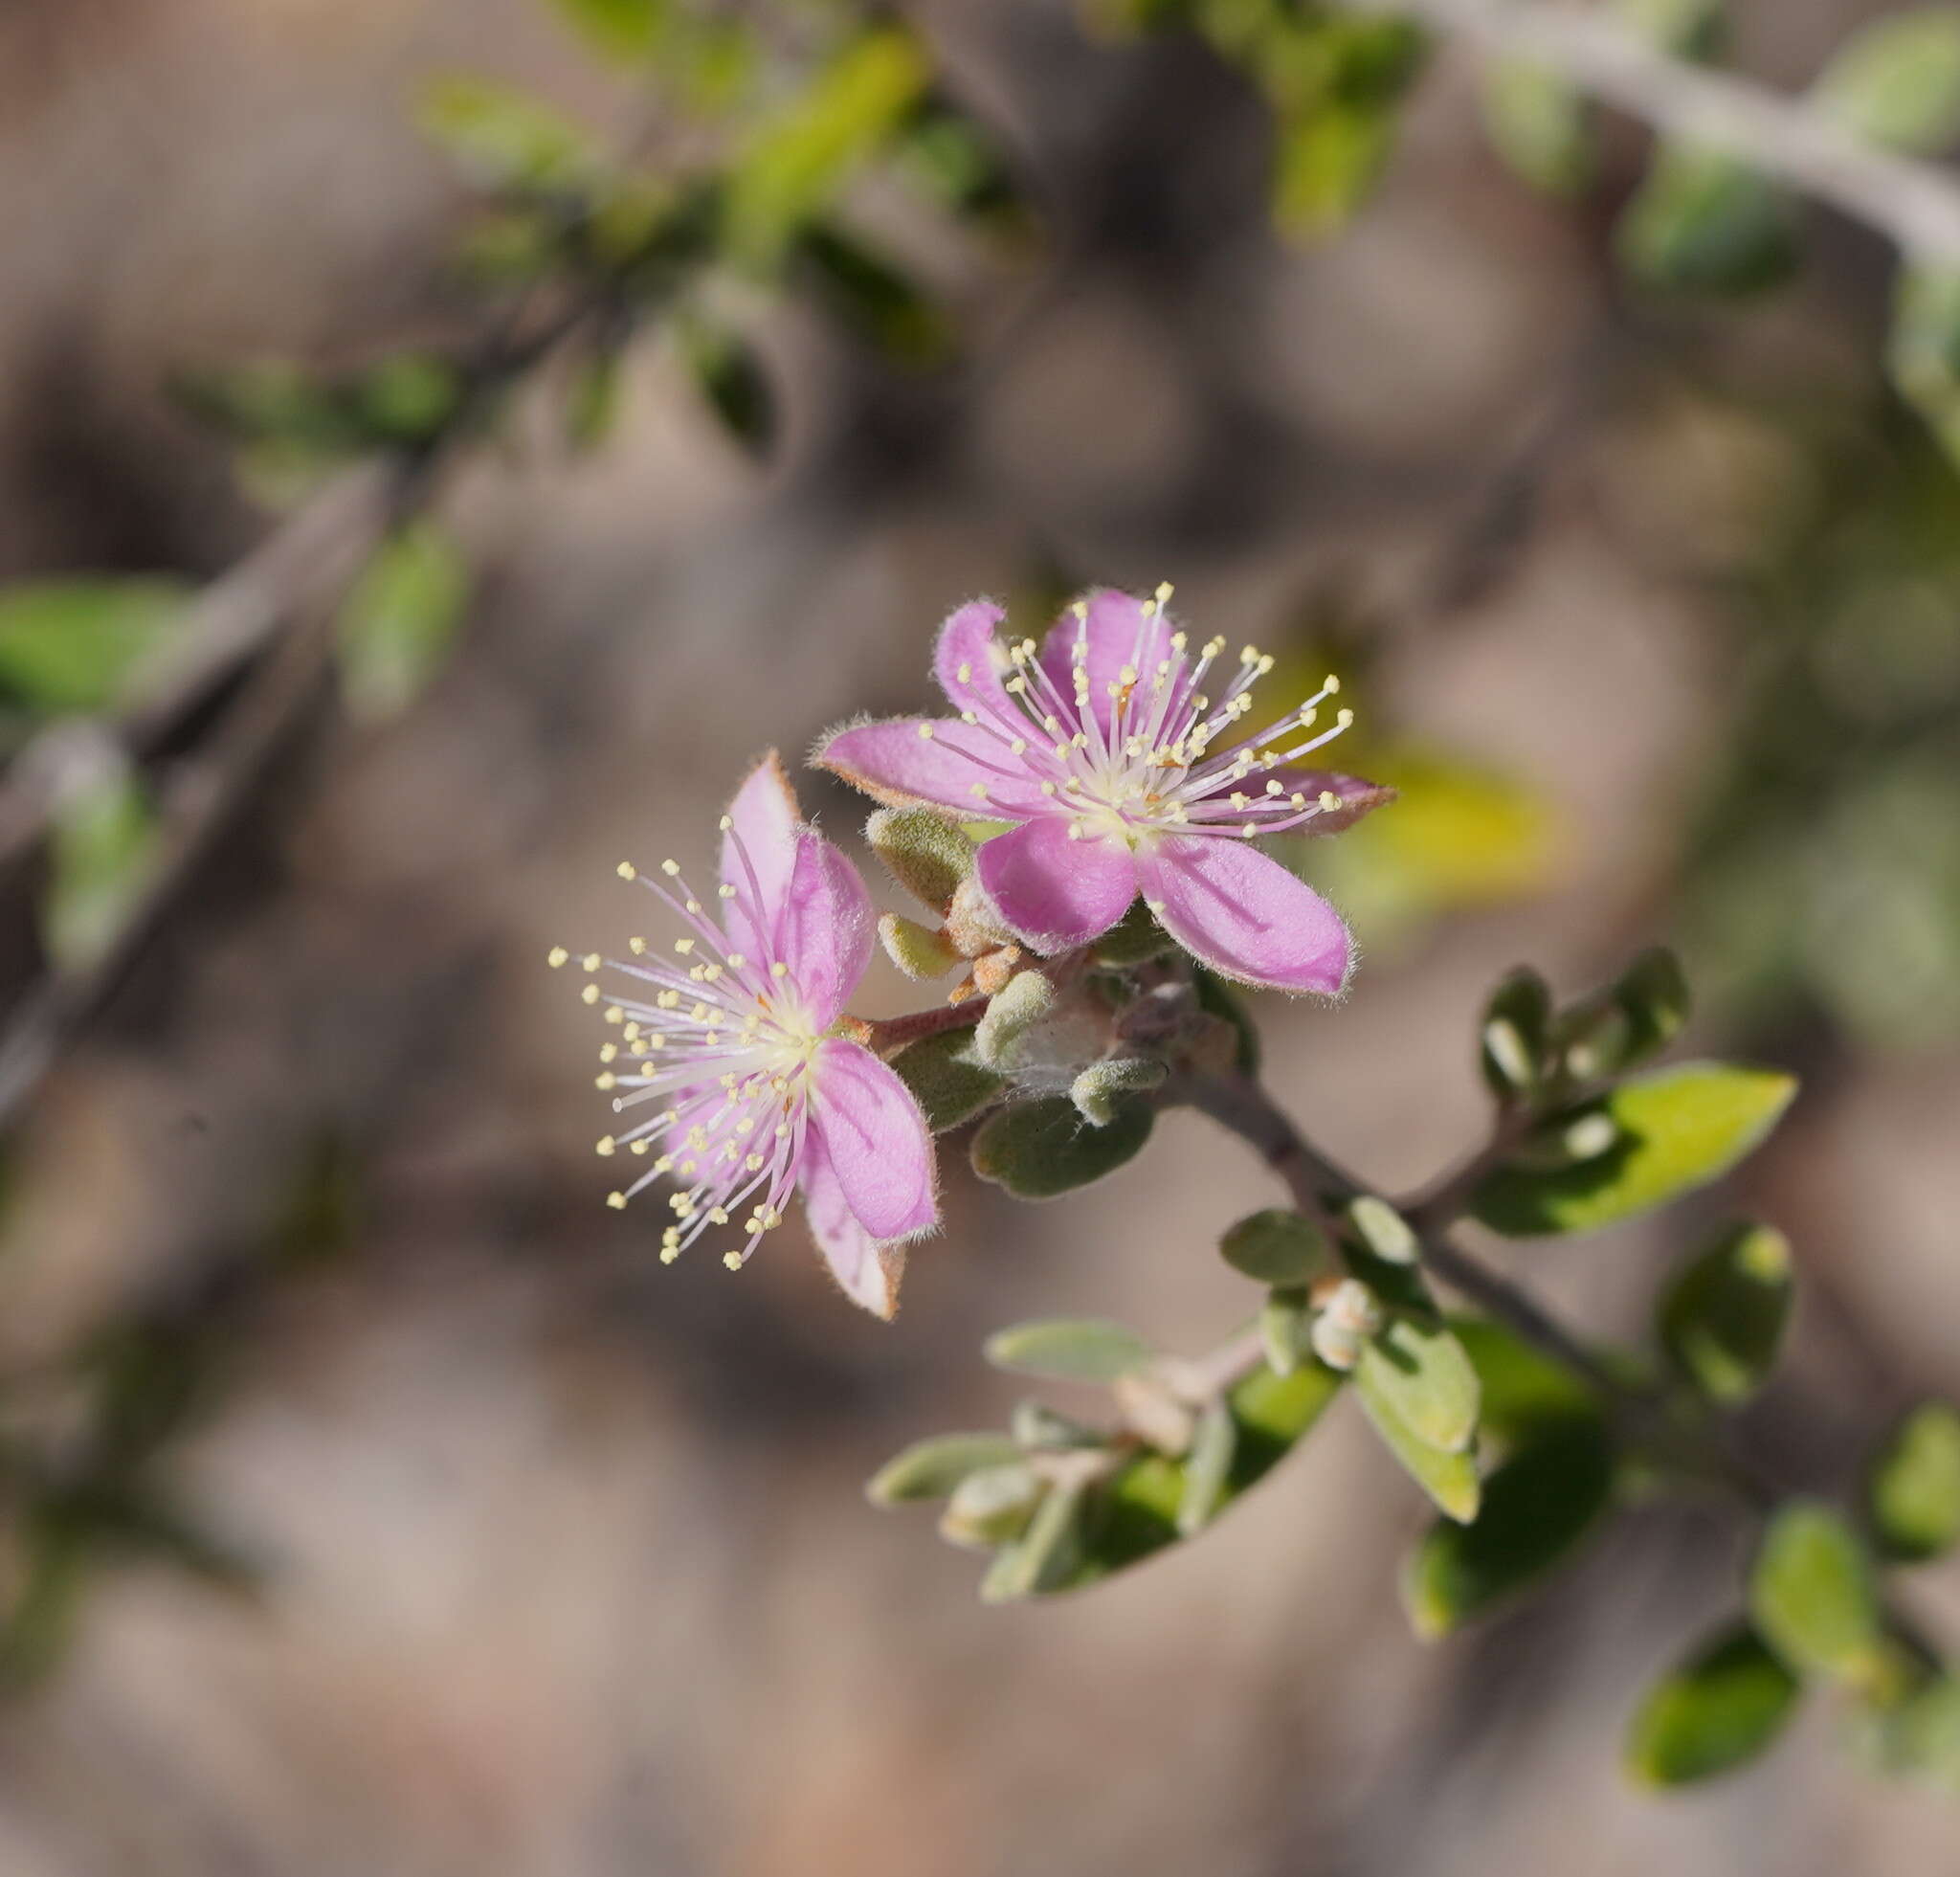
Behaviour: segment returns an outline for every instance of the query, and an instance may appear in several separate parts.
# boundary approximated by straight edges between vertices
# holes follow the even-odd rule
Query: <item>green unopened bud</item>
[[[1014,945],[1013,936],[1002,925],[979,886],[977,879],[970,876],[958,883],[946,913],[946,927],[948,938],[962,957],[977,959],[986,954]]]
[[[1347,1218],[1367,1249],[1376,1257],[1391,1264],[1407,1265],[1416,1263],[1420,1247],[1416,1235],[1400,1214],[1375,1195],[1360,1195],[1348,1207]]]
[[[940,1522],[940,1534],[953,1544],[974,1549],[988,1549],[1015,1540],[1027,1530],[1043,1491],[1042,1482],[1029,1465],[1016,1462],[983,1467],[967,1475],[953,1490]]]
[[[1250,1279],[1272,1285],[1305,1285],[1331,1264],[1331,1248],[1324,1233],[1296,1212],[1273,1207],[1251,1215],[1231,1227],[1220,1241],[1220,1250],[1227,1263]]]
[[[866,839],[896,881],[924,904],[945,915],[959,886],[971,873],[975,847],[961,829],[927,811],[886,809],[876,812],[866,824]]]
[[[1150,1058],[1115,1058],[1092,1063],[1078,1075],[1071,1087],[1071,1098],[1083,1117],[1098,1128],[1111,1125],[1125,1097],[1149,1092],[1162,1084],[1168,1077],[1168,1066],[1161,1061]]]
[[[1058,996],[1051,981],[1037,970],[1018,972],[993,998],[974,1031],[973,1055],[985,1065],[995,1068],[1012,1067],[1028,1034],[1052,1013]]]
[[[879,936],[890,960],[902,973],[917,982],[940,978],[960,960],[942,931],[932,929],[901,915],[886,912],[879,921]]]
[[[1501,1097],[1529,1096],[1540,1081],[1550,1018],[1550,995],[1544,979],[1528,968],[1518,968],[1501,982],[1486,1005],[1481,1034],[1481,1065],[1487,1084]]]

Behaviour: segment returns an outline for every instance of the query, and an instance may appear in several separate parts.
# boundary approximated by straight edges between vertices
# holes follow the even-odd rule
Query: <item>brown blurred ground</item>
[[[1215,1534],[1078,1602],[1000,1612],[976,1606],[971,1561],[860,1500],[858,1483],[909,1436],[1000,1417],[1014,1394],[974,1353],[985,1330],[1043,1311],[1114,1312],[1186,1347],[1228,1330],[1239,1299],[1207,1245],[1258,1188],[1257,1169],[1183,1120],[1115,1183],[1039,1213],[953,1179],[946,1238],[918,1254],[896,1329],[851,1313],[789,1235],[739,1280],[702,1263],[623,1281],[595,1273],[645,1226],[603,1210],[587,1026],[542,953],[623,930],[618,856],[698,855],[720,795],[763,743],[795,750],[839,714],[924,703],[926,635],[948,604],[1051,565],[1121,582],[1173,577],[1194,622],[1262,635],[1318,583],[1343,579],[1389,622],[1383,707],[1400,724],[1511,768],[1564,805],[1563,875],[1531,904],[1451,921],[1370,961],[1347,1008],[1270,1012],[1274,1083],[1331,1150],[1392,1185],[1419,1180],[1472,1139],[1481,1110],[1463,1043],[1483,985],[1522,955],[1572,990],[1667,926],[1678,816],[1728,730],[1736,671],[1704,585],[1762,492],[1694,443],[1667,369],[1601,365],[1604,279],[1586,230],[1493,168],[1448,78],[1428,89],[1388,189],[1346,238],[1294,254],[1264,232],[1258,111],[1194,54],[1087,48],[1058,5],[924,8],[969,95],[1008,124],[1052,201],[1054,255],[1017,279],[959,251],[946,269],[980,337],[969,370],[896,386],[800,312],[768,329],[792,418],[779,468],[742,463],[655,350],[637,367],[618,442],[576,460],[548,433],[474,472],[456,507],[483,580],[467,651],[410,716],[377,734],[326,727],[265,804],[251,838],[43,1105],[20,1178],[0,1348],[28,1354],[250,1240],[323,1128],[360,1149],[367,1221],[353,1255],[256,1320],[227,1411],[184,1455],[197,1501],[272,1568],[257,1601],[233,1602],[158,1571],[112,1579],[55,1684],[0,1717],[0,1870],[8,1877],[693,1873],[1387,1873],[1932,1870],[1951,1854],[1951,1810],[1851,1772],[1821,1711],[1757,1771],[1689,1800],[1640,1797],[1616,1773],[1617,1732],[1640,1684],[1722,1607],[1736,1534],[1713,1514],[1633,1518],[1541,1604],[1435,1652],[1409,1640],[1392,1577],[1421,1511],[1345,1411]],[[402,120],[420,74],[467,61],[603,115],[618,101],[525,0],[96,0],[0,18],[0,561],[9,574],[76,564],[219,570],[262,525],[229,489],[220,447],[168,413],[159,381],[185,358],[355,352],[450,310],[429,260],[458,201]],[[1823,1478],[1906,1387],[1958,1388],[1954,1058],[1838,1050],[1747,1192],[1793,1230],[1816,1286],[1800,1332],[1792,1448]],[[1873,260],[1839,234],[1800,294],[1711,343],[1758,382],[1856,374],[1875,346]],[[1522,550],[1467,608],[1436,604],[1436,574],[1521,448],[1548,424],[1561,440]],[[1641,1230],[1529,1256],[1532,1278],[1599,1330],[1634,1328],[1665,1238]],[[1800,76],[1843,30],[1842,9],[1758,8],[1744,44],[1762,70]],[[1960,1626],[1960,1581],[1926,1581],[1923,1605]],[[808,799],[843,834],[858,808],[813,783]]]

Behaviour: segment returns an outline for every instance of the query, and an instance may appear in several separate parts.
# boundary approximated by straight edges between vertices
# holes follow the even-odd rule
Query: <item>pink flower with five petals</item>
[[[1354,952],[1346,924],[1325,901],[1252,842],[1262,834],[1338,832],[1393,793],[1355,777],[1298,765],[1348,726],[1348,710],[1315,732],[1321,708],[1339,687],[1332,679],[1280,724],[1247,737],[1236,732],[1272,659],[1247,646],[1221,682],[1222,638],[1194,650],[1164,608],[1168,586],[1149,600],[1101,588],[1067,609],[1042,643],[995,637],[1003,609],[983,600],[957,609],[940,630],[934,671],[957,716],[849,725],[826,737],[813,759],[881,801],[1016,823],[978,848],[976,880],[1003,924],[1036,950],[1053,954],[1088,943],[1118,923],[1140,891],[1165,930],[1209,968],[1238,981],[1291,992],[1340,993]]]
[[[655,878],[622,862],[620,875],[645,884],[686,927],[667,963],[635,938],[625,960],[584,959],[588,971],[607,970],[628,982],[604,1012],[621,1035],[603,1048],[600,1084],[631,1125],[598,1143],[602,1155],[625,1151],[650,1162],[635,1180],[608,1197],[618,1208],[664,1175],[675,1183],[660,1256],[669,1263],[712,1226],[739,1225],[743,1238],[724,1262],[738,1268],[799,1192],[818,1247],[847,1296],[882,1318],[894,1314],[906,1242],[938,1225],[932,1142],[919,1105],[896,1073],[868,1048],[833,1032],[874,950],[874,917],[863,882],[845,855],[802,822],[788,779],[772,753],[747,776],[724,820],[717,906],[712,914],[669,860]],[[596,978],[583,993],[593,1005],[604,995]]]

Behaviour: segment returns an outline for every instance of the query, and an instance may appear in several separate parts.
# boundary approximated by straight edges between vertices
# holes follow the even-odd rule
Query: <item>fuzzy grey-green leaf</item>
[[[1886,1555],[1903,1562],[1917,1562],[1940,1556],[1960,1543],[1960,1414],[1949,1403],[1922,1403],[1895,1428],[1874,1460],[1868,1475],[1868,1499],[1873,1529]]]
[[[1020,1450],[1015,1441],[1006,1435],[991,1432],[947,1434],[913,1442],[886,1463],[866,1485],[866,1495],[875,1503],[885,1506],[946,1497],[970,1472],[1017,1460]]]
[[[1108,1383],[1148,1363],[1155,1353],[1148,1343],[1124,1325],[1102,1319],[1042,1319],[1012,1326],[990,1336],[983,1347],[986,1359],[994,1366],[1011,1372],[1062,1380]]]
[[[1234,1268],[1254,1281],[1271,1285],[1302,1285],[1332,1267],[1332,1249],[1325,1233],[1294,1210],[1269,1207],[1240,1219],[1228,1230],[1219,1243],[1222,1256]]]
[[[1069,1098],[1058,1097],[1013,1105],[989,1117],[973,1138],[971,1157],[976,1173],[1025,1199],[1054,1198],[1109,1175],[1141,1152],[1152,1129],[1155,1114],[1147,1101],[1132,1099],[1118,1105],[1109,1123],[1098,1128],[1084,1120]]]
[[[962,1124],[991,1104],[1007,1086],[1003,1079],[969,1060],[970,1033],[957,1029],[910,1043],[890,1058],[890,1065],[913,1093],[932,1133],[945,1132]]]

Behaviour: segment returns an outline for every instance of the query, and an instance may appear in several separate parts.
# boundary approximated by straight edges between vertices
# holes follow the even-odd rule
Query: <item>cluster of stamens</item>
[[[1274,748],[1295,731],[1314,728],[1322,705],[1340,689],[1334,676],[1281,722],[1214,751],[1214,746],[1254,710],[1252,689],[1276,660],[1250,644],[1241,650],[1236,669],[1215,702],[1202,687],[1228,645],[1222,637],[1211,639],[1192,658],[1184,631],[1170,632],[1163,656],[1147,659],[1153,625],[1172,591],[1167,582],[1143,606],[1131,658],[1104,686],[1110,708],[1106,728],[1093,703],[1088,668],[1087,602],[1078,601],[1068,697],[1040,660],[1032,637],[996,648],[1001,686],[976,682],[972,664],[962,662],[953,676],[962,722],[991,736],[1008,760],[997,764],[969,751],[969,760],[1018,786],[1034,776],[1041,793],[1069,814],[1072,838],[1117,835],[1132,842],[1152,833],[1211,832],[1252,838],[1292,830],[1342,804],[1330,791],[1307,795],[1273,774],[1318,749],[1349,727],[1353,712],[1340,708],[1331,726],[1285,749]],[[993,784],[974,783],[970,793],[983,806],[992,798]],[[922,738],[934,734],[930,723],[919,726]]]
[[[807,1069],[817,1043],[790,975],[755,910],[763,902],[754,868],[727,816],[720,824],[746,876],[746,889],[723,883],[718,898],[738,907],[762,954],[746,955],[689,886],[673,860],[661,861],[661,881],[621,861],[619,876],[646,886],[686,924],[687,933],[672,942],[675,963],[654,956],[645,938],[631,938],[629,961],[588,954],[578,961],[589,975],[607,970],[635,982],[634,994],[609,996],[593,974],[579,994],[619,1032],[600,1047],[597,1088],[613,1094],[612,1109],[623,1116],[653,1103],[658,1108],[595,1144],[599,1156],[627,1152],[650,1163],[632,1183],[608,1195],[607,1204],[618,1210],[656,1180],[671,1175],[678,1185],[668,1200],[676,1218],[662,1232],[660,1258],[669,1263],[711,1227],[729,1225],[746,1204],[744,1245],[724,1255],[729,1269],[739,1268],[763,1234],[780,1223],[803,1153],[808,1116]],[[553,969],[571,963],[572,953],[557,946],[546,956]]]

